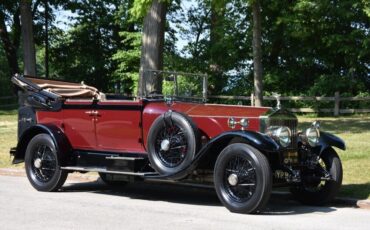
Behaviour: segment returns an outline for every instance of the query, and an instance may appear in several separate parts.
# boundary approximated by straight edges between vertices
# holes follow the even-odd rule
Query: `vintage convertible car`
[[[335,196],[341,185],[342,179],[342,169],[341,162],[333,146],[345,150],[345,143],[334,135],[321,131],[317,121],[306,130],[298,132],[296,116],[281,108],[258,107],[211,104],[199,101],[184,100],[180,97],[165,97],[159,94],[149,94],[136,100],[119,96],[106,95],[87,85],[16,75],[11,79],[15,85],[26,92],[27,97],[25,105],[19,109],[18,145],[10,151],[14,157],[13,163],[25,162],[25,167],[28,178],[33,187],[40,191],[56,191],[62,186],[70,172],[98,172],[102,180],[109,184],[133,182],[137,180],[166,181],[194,185],[213,187],[224,206],[233,212],[250,213],[260,212],[268,201],[273,186],[288,186],[295,198],[306,204],[319,205],[327,202]]]

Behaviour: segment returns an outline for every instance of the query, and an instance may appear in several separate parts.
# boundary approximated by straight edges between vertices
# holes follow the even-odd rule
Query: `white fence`
[[[370,108],[354,109],[347,109],[349,108],[341,109],[340,106],[341,102],[356,101],[370,101],[370,97],[340,97],[339,91],[338,93],[337,91],[333,97],[324,97],[302,96],[281,96],[279,97],[281,101],[313,101],[318,103],[321,102],[334,102],[334,106],[331,108],[289,108],[289,110],[293,112],[308,113],[316,113],[320,112],[327,113],[333,113],[334,116],[338,116],[340,114],[364,113],[370,113]],[[244,101],[250,101],[250,103],[253,107],[254,98],[253,94],[250,96],[215,96],[209,95],[208,98],[219,99],[237,100]],[[265,96],[262,98],[266,101],[276,101],[276,98],[271,96]]]
[[[313,101],[318,103],[321,102],[333,102],[334,106],[331,108],[289,108],[289,110],[293,112],[308,113],[316,113],[320,112],[327,113],[332,113],[335,117],[341,114],[364,113],[370,113],[370,108],[353,109],[345,108],[340,108],[341,102],[356,101],[363,101],[370,102],[370,97],[341,97],[338,91],[333,97],[323,97],[301,96],[281,96],[280,99],[282,101]],[[253,95],[249,96],[220,96],[208,95],[207,99],[220,99],[229,100],[250,101],[250,103],[253,107],[254,98]],[[3,97],[0,97],[0,109],[14,108],[18,105],[16,96],[7,96]],[[276,97],[265,96],[264,99],[266,101],[276,101]]]

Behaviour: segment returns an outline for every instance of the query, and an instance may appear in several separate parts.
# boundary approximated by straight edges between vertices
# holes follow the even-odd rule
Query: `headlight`
[[[291,131],[288,127],[284,126],[280,127],[276,127],[269,130],[271,131],[270,134],[276,140],[277,140],[282,147],[288,147],[291,143]]]
[[[291,130],[287,127],[284,126],[279,128],[276,131],[276,137],[278,138],[279,142],[282,147],[286,147],[290,145],[291,141]]]
[[[311,147],[315,147],[319,142],[320,134],[318,129],[314,127],[310,127],[312,128],[308,128],[305,133],[307,141]]]

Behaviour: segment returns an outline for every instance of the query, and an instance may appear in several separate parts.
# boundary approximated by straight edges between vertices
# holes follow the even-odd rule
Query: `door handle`
[[[93,111],[85,111],[85,114],[88,114],[89,116],[93,116]]]
[[[100,116],[99,112],[97,111],[92,111],[92,115],[95,116]]]
[[[85,111],[85,114],[88,114],[90,116],[100,116],[99,112],[95,110],[91,111]]]

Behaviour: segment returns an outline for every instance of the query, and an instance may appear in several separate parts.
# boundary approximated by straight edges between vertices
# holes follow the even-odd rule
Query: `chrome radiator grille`
[[[288,112],[284,111],[276,111],[278,112],[272,113],[273,114],[267,116],[261,117],[261,132],[266,133],[268,128],[270,127],[277,126],[285,126],[289,127],[292,133],[291,142],[291,144],[286,148],[289,149],[297,149],[297,131],[298,121],[296,117],[292,114]]]

